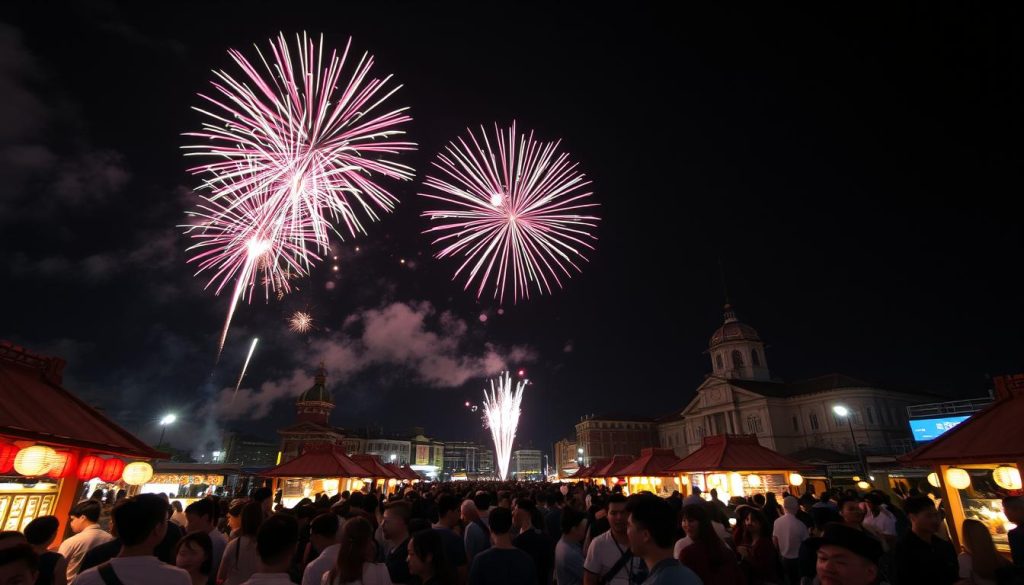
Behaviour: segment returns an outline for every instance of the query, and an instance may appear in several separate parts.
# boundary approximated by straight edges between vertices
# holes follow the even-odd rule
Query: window
[[[811,415],[810,413],[810,425],[812,430],[819,430],[819,422],[816,414],[812,413]]]
[[[761,365],[760,361],[759,356],[756,349],[752,349],[751,352],[751,357],[752,365],[756,366],[760,366]]]
[[[731,355],[732,355],[733,368],[739,368],[743,367],[743,359],[742,355],[738,350],[734,350]]]
[[[757,433],[762,432],[762,425],[761,420],[757,415],[752,415],[747,418],[746,424],[748,433]]]
[[[722,370],[724,367],[722,355],[719,353],[720,354],[716,354],[716,370]]]
[[[798,418],[795,415],[792,419],[793,428],[794,432],[798,432],[799,430]]]
[[[873,425],[875,424],[875,419],[872,407],[871,408],[870,406],[866,408],[866,412],[868,420],[869,423]]]

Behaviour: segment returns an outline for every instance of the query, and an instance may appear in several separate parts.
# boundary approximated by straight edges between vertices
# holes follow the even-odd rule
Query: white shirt
[[[337,579],[332,583],[329,579],[330,575],[329,571],[323,575],[321,585],[393,585],[385,563],[372,563],[368,562],[363,564],[362,575],[362,580],[353,581],[343,584]]]
[[[192,581],[187,571],[162,562],[154,556],[135,556],[133,557],[115,557],[109,561],[117,577],[125,584],[168,585],[192,585]],[[98,571],[98,567],[93,567],[78,575],[75,583],[79,585],[105,585],[103,580]]]
[[[627,549],[629,545],[621,546],[613,539],[610,529],[592,540],[584,564],[584,569],[601,577],[617,563],[623,552]],[[633,556],[614,577],[606,582],[610,585],[629,585],[629,572],[638,573],[643,563],[643,559]]]
[[[801,543],[809,537],[809,531],[805,524],[794,515],[787,513],[775,520],[773,527],[773,537],[778,540],[778,545],[780,554],[783,558],[792,560],[799,558],[799,552]]]
[[[309,563],[304,570],[302,580],[302,585],[318,585],[322,582],[324,574],[328,572],[337,562],[338,552],[340,548],[340,544],[334,544],[325,548],[318,557]]]
[[[256,573],[247,581],[242,585],[294,585],[287,573]]]
[[[114,539],[115,538],[105,531],[97,524],[91,524],[75,535],[62,542],[58,550],[67,560],[67,580],[69,585],[73,582],[78,574],[80,565],[85,554],[91,549]]]
[[[694,543],[689,536],[684,536],[675,543],[673,554],[673,558],[678,558],[681,551]],[[723,543],[732,537],[726,528],[720,522],[711,522],[712,526]]]
[[[875,533],[887,536],[896,536],[896,519],[894,515],[884,507],[880,507],[879,513],[876,517],[869,509],[866,513],[862,524],[867,528],[874,530]]]

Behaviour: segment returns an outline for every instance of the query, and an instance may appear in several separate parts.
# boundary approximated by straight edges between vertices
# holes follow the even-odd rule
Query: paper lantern
[[[93,478],[98,477],[102,470],[104,460],[97,456],[93,455],[87,455],[80,460],[78,467],[78,479],[84,481],[88,481]]]
[[[125,483],[129,485],[142,485],[148,482],[153,476],[153,467],[147,462],[140,461],[131,463],[125,466],[122,473],[122,477]]]
[[[857,487],[862,490],[866,490],[870,488],[871,487],[869,483],[865,481],[860,481],[857,483]]]
[[[16,445],[5,442],[0,442],[0,473],[6,473],[13,469],[14,462],[19,449]]]
[[[803,484],[804,479],[801,474],[795,472],[789,474],[789,479],[790,485],[799,486]]]
[[[618,478],[613,476],[609,478],[609,482],[614,485],[618,483]]]
[[[945,478],[948,484],[955,489],[960,490],[968,488],[971,482],[968,472],[964,469],[952,467],[947,470]]]
[[[937,473],[933,472],[927,475],[927,482],[931,485],[936,488],[940,487],[940,479]]]
[[[72,452],[57,452],[55,462],[47,474],[50,478],[58,479],[66,477],[77,471],[77,467],[78,457]]]
[[[761,483],[761,477],[756,474],[751,474],[747,476],[747,482],[750,487],[755,488],[760,487]]]
[[[116,458],[112,458],[105,461],[99,475],[100,479],[105,482],[114,482],[120,479],[125,467],[125,463],[121,460]]]
[[[20,474],[26,476],[38,476],[47,473],[57,461],[57,456],[55,451],[51,448],[44,446],[36,445],[19,451],[15,458],[14,465],[14,469]]]
[[[1022,489],[1022,482],[1020,473],[1017,468],[1008,466],[998,466],[993,472],[993,479],[998,486],[1008,490],[1018,490]]]
[[[861,477],[857,475],[855,475],[851,477],[854,482],[859,482],[861,481]]]

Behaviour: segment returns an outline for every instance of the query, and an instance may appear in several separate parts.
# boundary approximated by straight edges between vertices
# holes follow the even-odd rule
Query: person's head
[[[460,516],[460,501],[455,495],[449,494],[443,494],[438,498],[436,503],[439,522],[442,526],[451,527],[458,523]]]
[[[513,524],[518,530],[523,531],[531,528],[533,516],[537,512],[537,507],[533,500],[526,498],[516,498],[513,510]]]
[[[841,516],[834,510],[828,507],[811,508],[810,514],[813,526],[812,531],[815,535],[822,535],[825,529],[828,524],[842,522]]]
[[[192,532],[178,540],[175,550],[175,565],[193,574],[207,576],[211,575],[213,553],[212,540],[207,532]]]
[[[766,499],[763,494],[757,493],[752,496],[752,501],[754,505],[760,508],[764,508],[766,503]]]
[[[256,538],[260,526],[264,520],[264,515],[261,503],[255,502],[248,502],[243,507],[241,511],[239,528],[241,534]]]
[[[125,548],[138,547],[151,552],[164,538],[167,528],[167,504],[158,496],[154,494],[143,494],[120,501],[114,508],[112,512],[112,520],[116,524],[118,536]]]
[[[188,505],[184,510],[186,515],[187,523],[186,528],[187,532],[210,532],[215,527],[216,521],[216,507],[212,500],[205,498],[196,501]]]
[[[39,547],[46,548],[52,543],[56,536],[59,525],[59,521],[55,516],[50,515],[37,517],[24,527],[24,534],[27,542],[34,547]]]
[[[865,514],[858,497],[852,496],[845,496],[840,498],[837,504],[838,510],[844,523],[850,526],[854,526],[862,524]]]
[[[228,508],[226,515],[227,524],[231,532],[238,531],[241,527],[241,518],[242,512],[247,502],[244,500],[234,500]]]
[[[675,529],[674,514],[669,504],[664,500],[651,494],[643,494],[630,499],[628,506],[628,525],[627,532],[630,549],[636,555],[642,557],[660,550],[672,549],[674,541]]]
[[[290,565],[298,543],[298,522],[294,517],[283,514],[274,514],[265,520],[261,525],[257,534],[257,551],[262,572],[286,572]]]
[[[711,524],[711,520],[708,511],[704,505],[696,504],[692,504],[683,507],[681,511],[681,526],[687,536],[691,538],[694,542],[700,542],[704,541],[707,534],[714,534],[717,539],[717,536]]]
[[[474,500],[468,499],[462,502],[460,506],[460,514],[463,522],[468,525],[469,523],[474,522],[480,518],[480,515]]]
[[[833,523],[826,526],[817,553],[816,571],[821,585],[871,585],[876,581],[878,574],[878,560],[883,555],[882,544],[864,532],[843,524]]]
[[[875,516],[879,513],[884,502],[883,496],[877,492],[870,492],[865,496],[864,501]]]
[[[621,534],[626,532],[628,524],[628,513],[626,509],[627,501],[626,497],[619,493],[609,495],[607,509],[607,515],[612,531]]]
[[[791,496],[786,496],[783,500],[783,509],[787,515],[795,515],[799,512],[800,508],[799,501],[795,497]]]
[[[491,505],[491,498],[489,493],[481,491],[476,493],[473,498],[473,501],[478,511],[481,515],[487,513]]]
[[[931,498],[924,496],[917,496],[908,498],[904,502],[904,510],[910,521],[912,526],[912,530],[916,533],[928,535],[934,534],[939,530],[940,524],[940,517]]]
[[[80,502],[73,507],[69,514],[70,521],[69,523],[73,532],[77,533],[98,522],[102,509],[102,504],[97,500],[89,500]]]
[[[251,497],[253,501],[259,503],[264,516],[264,517],[268,517],[272,514],[273,498],[273,491],[268,487],[261,487],[252,492]]]
[[[0,549],[0,585],[34,585],[38,577],[38,571],[39,557],[29,544],[23,543],[11,547]]]
[[[996,570],[999,566],[999,554],[996,549],[994,542],[988,529],[982,522],[972,519],[965,519],[962,526],[963,540],[964,549],[971,555],[972,567],[973,571],[981,577],[988,579],[994,579]]]
[[[565,495],[560,491],[555,491],[548,494],[548,502],[551,507],[563,508],[565,504]]]
[[[439,533],[433,530],[427,529],[416,533],[412,537],[408,549],[407,561],[410,573],[420,577],[424,581],[431,577],[435,577],[439,583],[451,583],[450,566],[446,556],[444,546]]]
[[[766,538],[770,538],[772,528],[767,519],[761,511],[755,508],[751,508],[744,521],[744,531],[753,539]]]
[[[512,499],[511,494],[507,491],[502,491],[498,493],[498,498],[497,503],[498,507],[502,507],[508,509],[512,509]]]
[[[697,486],[692,486],[692,495],[696,496],[700,496],[702,493],[701,487]],[[714,493],[717,493],[717,490],[713,490]]]
[[[0,550],[26,544],[29,544],[24,534],[23,533],[16,531],[0,531]]]
[[[561,532],[564,538],[571,542],[581,542],[585,539],[587,528],[588,518],[584,513],[574,508],[568,506],[562,509],[561,518]]]
[[[334,571],[339,576],[339,581],[344,583],[356,581],[362,579],[362,568],[364,563],[373,560],[376,550],[373,538],[373,529],[370,523],[365,517],[357,516],[347,520],[341,529],[341,541]]]
[[[1024,497],[1018,496],[1011,496],[1004,498],[1002,502],[1004,513],[1009,521],[1015,524],[1020,525],[1024,524]]]
[[[183,511],[183,507],[180,501],[178,500],[174,500],[171,504],[172,507],[175,513],[182,513]]]
[[[709,493],[712,500],[717,500],[718,498],[718,493],[717,489],[713,488],[712,488]],[[694,489],[700,489],[695,487]]]
[[[405,539],[408,535],[409,529],[409,521],[411,517],[411,505],[408,501],[400,500],[386,504],[383,516],[382,528],[384,536],[388,541],[398,542]]]
[[[314,518],[310,525],[310,541],[316,549],[321,551],[328,547],[338,542],[340,523],[338,516],[333,513],[322,513]]]
[[[512,514],[511,510],[503,507],[498,507],[491,510],[489,517],[489,527],[491,532],[492,540],[499,537],[508,536],[513,525]]]

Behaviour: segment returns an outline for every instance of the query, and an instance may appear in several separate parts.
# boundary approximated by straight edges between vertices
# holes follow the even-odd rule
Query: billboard
[[[919,419],[908,421],[915,441],[922,442],[933,440],[970,417],[965,415],[963,416],[954,416],[937,418]]]

